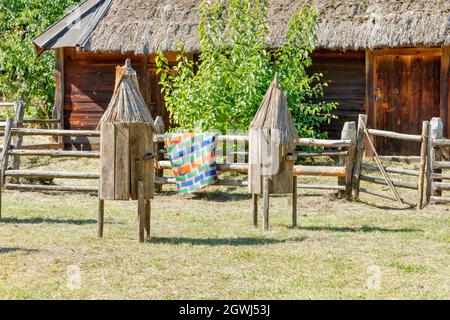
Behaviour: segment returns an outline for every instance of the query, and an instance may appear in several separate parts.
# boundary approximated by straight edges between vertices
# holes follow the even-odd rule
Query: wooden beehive
[[[268,178],[269,186],[269,193],[274,194],[280,194],[291,193],[293,189],[293,161],[289,159],[288,155],[293,153],[299,137],[287,105],[286,97],[283,91],[279,87],[277,76],[269,89],[250,126],[249,135],[249,192],[253,194],[261,194],[263,191],[263,182],[264,178]]]
[[[102,199],[109,200],[138,200],[138,181],[141,180],[145,186],[144,194],[146,199],[153,199],[154,193],[154,163],[153,156],[154,152],[153,141],[153,129],[152,125],[143,123],[101,123],[101,172],[100,195]]]
[[[142,191],[145,199],[152,199],[154,195],[154,145],[153,140],[154,128],[153,120],[139,90],[136,73],[132,68],[128,59],[126,65],[117,68],[116,77],[116,84],[112,100],[100,122],[101,138],[101,153],[100,198],[106,200],[138,200],[138,182],[142,181],[145,190]]]

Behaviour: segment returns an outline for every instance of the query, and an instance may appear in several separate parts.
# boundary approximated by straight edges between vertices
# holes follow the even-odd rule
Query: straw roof
[[[154,125],[152,117],[140,92],[136,72],[131,66],[130,60],[128,58],[124,67],[117,67],[116,72],[116,82],[113,96],[109,105],[102,117],[100,123],[108,122],[133,123],[147,123]]]
[[[269,16],[271,28],[270,46],[277,47],[283,42],[289,20],[292,13],[304,2],[314,3],[319,12],[318,39],[317,48],[337,50],[347,50],[370,49],[386,47],[405,47],[450,45],[450,1],[446,0],[269,0]],[[134,52],[138,54],[152,54],[158,50],[174,51],[178,42],[183,41],[189,51],[200,50],[197,38],[198,8],[199,0],[112,0],[111,6],[93,31],[83,48],[88,51],[107,51]]]
[[[288,107],[285,93],[279,87],[278,77],[276,76],[272,84],[269,88],[257,112],[250,125],[250,131],[253,132],[263,129],[267,130],[271,132],[271,141],[276,145],[282,145],[292,147],[294,148],[299,139],[299,136]]]

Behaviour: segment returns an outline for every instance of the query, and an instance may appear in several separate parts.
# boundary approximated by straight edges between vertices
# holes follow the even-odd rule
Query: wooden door
[[[386,55],[374,56],[374,90],[375,124],[377,129],[413,134],[421,134],[422,121],[427,120],[440,115],[439,109],[440,97],[440,56],[420,54],[408,55]],[[390,139],[376,138],[376,147],[383,155],[419,155],[420,145],[416,143]]]

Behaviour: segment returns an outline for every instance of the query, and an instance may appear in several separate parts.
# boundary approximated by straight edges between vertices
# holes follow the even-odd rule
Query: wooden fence
[[[341,195],[345,195],[347,199],[351,199],[352,191],[352,176],[356,144],[356,124],[353,122],[349,122],[344,125],[342,133],[341,140],[307,139],[303,138],[299,140],[297,147],[310,147],[324,149],[319,151],[303,151],[295,152],[288,156],[289,160],[295,161],[300,158],[309,157],[335,157],[339,159],[339,166],[296,165],[294,167],[294,185],[292,197],[293,202],[292,217],[292,225],[297,226],[297,189],[314,189],[337,190]],[[218,143],[217,150],[224,150],[223,154],[223,163],[218,160],[217,167],[219,174],[219,179],[216,185],[229,186],[244,187],[248,186],[248,179],[243,179],[237,180],[220,178],[223,173],[232,172],[243,174],[248,174],[249,167],[248,160],[248,136],[240,135],[220,135],[216,138]],[[159,157],[156,163],[156,172],[155,181],[161,189],[164,184],[176,184],[175,178],[164,175],[164,169],[171,169],[170,161],[167,158],[167,153],[164,147],[164,128],[159,119],[156,119],[157,134],[154,140]],[[300,176],[327,177],[337,177],[339,182],[335,185],[329,184],[298,184],[296,178]],[[258,196],[253,194],[252,207],[252,212],[254,224],[256,227],[258,214],[257,209]],[[263,211],[268,211],[265,207],[269,204],[265,200]]]
[[[450,202],[450,197],[443,195],[443,191],[450,191],[450,182],[443,182],[450,179],[450,174],[442,171],[450,168],[450,161],[445,160],[443,150],[450,148],[450,140],[443,138],[443,126],[440,118],[433,118],[431,122],[423,122],[421,135],[413,135],[367,128],[367,116],[359,115],[358,126],[353,122],[345,123],[340,140],[300,139],[297,146],[317,148],[312,151],[298,151],[289,155],[289,159],[295,161],[300,158],[325,156],[337,159],[337,164],[332,166],[294,165],[294,177],[292,223],[297,225],[297,189],[336,190],[347,199],[358,198],[360,192],[366,193],[422,209],[426,202],[441,203]],[[42,156],[54,158],[68,157],[77,158],[99,158],[101,153],[94,151],[74,151],[58,150],[51,145],[23,145],[23,136],[37,136],[87,138],[99,138],[101,133],[94,131],[25,128],[23,124],[48,123],[55,123],[56,120],[23,119],[23,103],[2,103],[0,106],[15,106],[16,116],[0,123],[4,133],[1,157],[0,210],[1,216],[1,189],[86,192],[98,192],[98,187],[67,185],[55,185],[21,184],[19,178],[87,180],[99,180],[99,173],[79,173],[25,170],[20,170],[20,158],[28,156]],[[248,135],[219,135],[217,139],[219,144],[218,148],[224,151],[217,167],[220,175],[218,185],[244,187],[249,185],[247,179],[225,179],[221,177],[223,173],[231,172],[243,174],[248,174]],[[396,166],[384,166],[374,146],[373,136],[417,142],[421,145],[419,170],[415,170]],[[164,125],[159,116],[155,122],[155,136],[154,141],[158,155],[156,163],[155,187],[161,189],[164,184],[175,184],[175,178],[164,175],[164,169],[172,169],[164,145]],[[312,184],[298,183],[298,176],[329,177],[337,177],[337,184]],[[390,193],[360,187],[361,181],[390,187]],[[413,190],[417,193],[417,202],[411,202],[400,195],[398,188]],[[369,147],[374,156],[375,164],[363,161],[364,153]],[[258,195],[253,195],[253,207],[252,212],[255,226],[257,223],[257,209]],[[390,178],[391,174],[413,177],[417,181],[396,180]],[[363,173],[363,171],[381,173],[381,178]],[[14,159],[10,165],[10,158]]]
[[[13,141],[20,141],[16,137],[31,136],[70,137],[99,137],[100,133],[96,131],[81,131],[50,129],[38,129],[15,127],[15,122],[13,118],[7,118],[5,124],[3,150],[1,154],[1,158],[0,201],[0,218],[1,216],[1,189],[14,190],[43,191],[60,191],[83,192],[97,192],[99,187],[95,187],[76,185],[55,185],[25,184],[21,183],[19,178],[46,179],[94,180],[99,180],[99,173],[69,172],[65,172],[38,170],[21,170],[19,161],[19,167],[12,166],[10,170],[9,163],[10,157],[19,158],[29,156],[44,156],[54,158],[68,157],[75,158],[100,158],[100,153],[91,151],[71,151],[47,149],[36,150],[24,148],[19,145],[13,143]],[[12,178],[12,182],[8,182],[6,178]]]
[[[357,147],[353,177],[354,198],[358,199],[360,191],[366,193],[412,206],[417,206],[418,209],[422,209],[424,205],[424,191],[427,157],[429,122],[424,120],[421,135],[406,134],[367,128],[367,115],[359,115],[358,124],[357,143]],[[378,153],[374,146],[373,137],[381,137],[415,142],[421,144],[419,171],[400,167],[384,166]],[[390,193],[384,192],[380,192],[360,187],[360,181],[389,186]],[[397,188],[404,188],[416,191],[418,195],[416,204],[403,198],[399,193]],[[417,177],[417,181],[413,182],[401,180],[395,180],[391,179],[389,174],[396,174]],[[366,147],[372,152],[376,165],[365,163],[363,158]],[[362,174],[362,170],[371,171],[379,171],[383,178]]]
[[[428,164],[427,177],[428,185],[426,194],[427,202],[442,204],[450,202],[450,196],[446,196],[442,193],[445,191],[450,191],[450,183],[447,181],[450,180],[450,174],[444,171],[450,169],[450,160],[445,160],[444,151],[450,149],[450,139],[443,139],[443,131],[444,127],[441,118],[433,118],[430,123],[430,145],[428,157]]]

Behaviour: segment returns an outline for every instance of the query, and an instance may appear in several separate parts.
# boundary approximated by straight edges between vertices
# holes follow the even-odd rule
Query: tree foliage
[[[268,50],[269,27],[266,0],[203,0],[200,6],[200,23],[198,29],[201,53],[197,66],[180,44],[180,53],[177,57],[177,64],[172,68],[162,52],[158,52],[157,65],[166,105],[175,125],[186,129],[219,130],[224,132],[230,129],[247,129],[276,72],[279,72],[280,85],[287,95],[289,105],[299,132],[303,136],[325,136],[319,130],[320,125],[332,118],[331,112],[337,104],[326,102],[317,102],[323,95],[323,89],[327,84],[320,82],[321,74],[308,74],[308,69],[312,64],[311,54],[314,50],[315,30],[317,19],[317,15],[314,9],[308,6],[302,6],[300,10],[292,16],[285,42],[279,49]]]
[[[82,0],[0,0],[0,98],[11,101],[22,100],[28,108],[34,106],[27,111],[38,117],[50,117],[54,98],[54,67],[55,61],[53,53],[47,52],[37,57],[33,43],[33,39],[64,15],[68,9]]]

